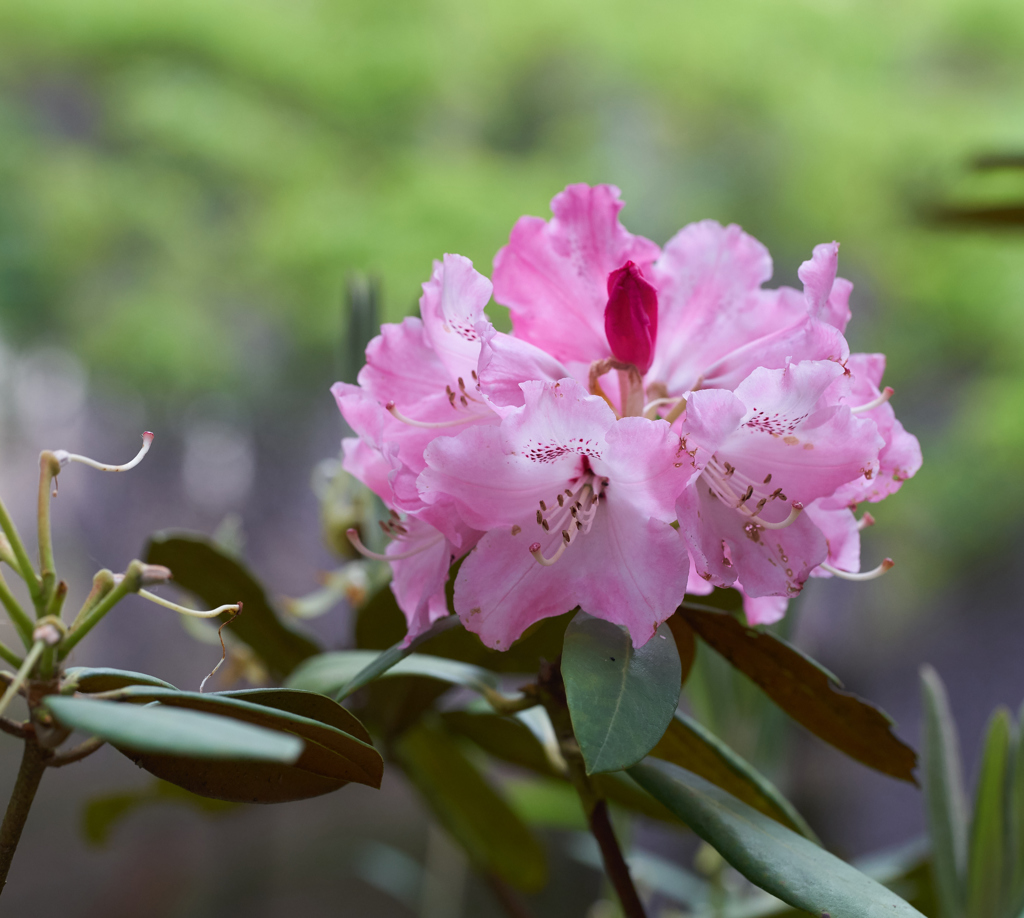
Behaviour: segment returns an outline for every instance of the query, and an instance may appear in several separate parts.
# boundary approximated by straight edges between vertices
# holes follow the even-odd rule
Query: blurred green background
[[[412,311],[433,259],[448,251],[468,255],[484,274],[520,214],[546,215],[550,197],[571,181],[610,182],[622,187],[626,226],[663,244],[683,223],[708,217],[739,223],[771,247],[778,283],[796,284],[796,268],[819,241],[841,241],[840,272],[856,282],[850,338],[855,350],[887,351],[897,413],[922,440],[926,466],[898,497],[881,506],[865,539],[865,567],[890,554],[899,566],[878,584],[809,587],[804,641],[844,676],[858,669],[897,716],[910,716],[917,653],[956,659],[987,621],[1004,623],[1020,586],[1024,432],[1024,233],[940,226],[928,217],[937,206],[1024,200],[1024,169],[971,170],[977,155],[1024,152],[1024,6],[1012,0],[795,1],[521,0],[516,4],[458,0],[0,0],[0,334],[8,364],[53,345],[81,360],[99,397],[132,404],[147,426],[171,428],[204,398],[227,398],[255,429],[256,466],[267,449],[303,495],[314,441],[324,456],[342,434],[326,388],[353,368],[345,362],[345,282],[358,272],[379,278],[386,319]],[[976,651],[992,693],[973,704],[978,724],[995,701],[1018,703],[1024,681]],[[289,565],[265,548],[276,588],[299,592],[305,585],[274,580]],[[322,428],[289,461],[290,439],[303,424]],[[942,617],[955,620],[944,644],[920,645]],[[257,488],[249,507],[282,495]],[[804,794],[825,793],[806,771]],[[1012,648],[994,632],[985,646]],[[900,673],[869,678],[872,665]]]

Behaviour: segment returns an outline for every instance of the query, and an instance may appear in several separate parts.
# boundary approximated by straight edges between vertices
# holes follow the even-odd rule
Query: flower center
[[[591,530],[604,491],[609,481],[605,478],[600,478],[588,470],[574,488],[567,488],[558,494],[550,504],[541,499],[536,516],[537,523],[545,533],[561,530],[561,541],[553,555],[544,557],[540,541],[530,545],[530,552],[542,566],[552,566],[581,533],[585,535]]]

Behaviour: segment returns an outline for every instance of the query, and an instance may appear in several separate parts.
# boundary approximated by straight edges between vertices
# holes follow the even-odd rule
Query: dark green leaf
[[[306,743],[301,755],[295,763],[297,768],[316,774],[335,782],[356,782],[379,788],[384,766],[379,753],[368,743],[331,724],[280,707],[221,693],[190,693],[138,686],[133,686],[111,693],[108,697],[119,701],[158,702],[162,705],[183,708],[219,715],[227,722],[235,720],[301,737]],[[278,700],[288,690],[277,690]],[[365,736],[365,731],[359,724],[357,728]],[[307,699],[306,704],[319,704]]]
[[[157,804],[175,804],[189,806],[207,814],[220,814],[235,809],[237,804],[211,799],[194,794],[173,784],[157,779],[144,789],[94,798],[87,803],[82,815],[82,832],[88,844],[101,846],[106,844],[113,830],[120,821],[140,808]]]
[[[526,891],[537,891],[545,885],[547,869],[545,853],[539,842],[504,799],[497,793],[459,749],[455,741],[442,730],[420,724],[403,733],[395,745],[395,752],[405,772],[423,796],[441,823],[462,846],[475,864],[483,871],[495,874],[517,888]]]
[[[167,754],[207,759],[232,759],[290,763],[297,761],[304,750],[302,742],[295,736],[190,710],[176,710],[161,706],[140,707],[77,697],[47,696],[45,705],[63,726],[98,736],[116,746],[148,753]]]
[[[1010,713],[1004,707],[996,710],[990,719],[976,792],[968,855],[966,893],[967,891],[967,918],[1000,918],[1004,913],[1003,904],[1008,895],[1010,865],[1006,862],[1007,848],[1007,786],[1011,725]]]
[[[150,675],[108,668],[73,667],[67,670],[62,685],[62,690],[67,692],[76,691],[86,693],[94,693],[105,692],[131,685],[145,685],[176,689],[173,685]]]
[[[287,688],[254,688],[215,693],[223,697],[232,698],[300,715],[329,725],[345,732],[368,744],[372,743],[370,735],[359,719],[335,701],[318,693]]]
[[[677,706],[680,692],[680,660],[669,626],[661,625],[650,640],[639,649],[633,648],[627,629],[580,612],[566,629],[561,669],[574,730],[589,774],[620,770],[634,764],[644,757],[663,735]]]
[[[667,763],[650,760],[630,768],[628,773],[637,783],[667,806],[751,882],[794,907],[818,915],[825,913],[836,918],[920,918],[920,913],[889,890],[811,842],[690,772]]]
[[[892,720],[880,710],[854,695],[837,689],[837,680],[818,664],[782,640],[768,633],[746,627],[728,614],[702,610],[688,604],[678,610],[700,637],[760,687],[780,707],[811,732],[858,761],[890,776],[917,784],[913,774],[917,754],[892,733]]]
[[[173,572],[174,582],[197,596],[211,609],[223,604],[243,603],[243,612],[230,626],[231,633],[251,647],[275,677],[282,678],[303,660],[319,651],[318,646],[310,639],[284,624],[272,607],[262,586],[245,567],[204,536],[194,534],[158,533],[151,537],[145,556],[147,563],[166,565]]]
[[[944,686],[936,671],[929,665],[920,668],[924,708],[924,730],[923,777],[936,890],[943,918],[959,918],[963,915],[966,901],[967,828],[968,813],[956,727],[950,711]]]
[[[683,713],[677,713],[662,738],[650,753],[652,757],[668,761],[702,777],[773,819],[817,843],[817,837],[803,818],[770,781],[702,725]]]

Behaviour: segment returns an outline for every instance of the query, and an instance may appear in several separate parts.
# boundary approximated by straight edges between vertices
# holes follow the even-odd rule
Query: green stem
[[[1,573],[0,576],[0,599],[27,650],[32,644],[32,633],[34,625],[31,619],[11,591]]]
[[[605,871],[617,894],[626,918],[646,918],[645,910],[634,885],[610,821],[606,801],[598,795],[586,771],[585,763],[575,736],[565,694],[564,685],[558,664],[543,663],[538,681],[541,700],[548,713],[559,742],[559,746],[568,767],[570,780],[577,792],[591,831],[601,850]]]
[[[34,603],[36,603],[41,595],[41,585],[32,565],[24,546],[4,503],[0,499],[0,526],[7,537],[13,551],[21,575],[26,583]]]
[[[54,479],[60,473],[60,462],[51,451],[45,450],[40,455],[40,474],[37,507],[40,572],[42,583],[41,595],[36,602],[38,617],[45,615],[56,585],[56,570],[52,539],[51,512],[51,490]]]
[[[32,647],[15,676],[0,699],[0,715],[1,717],[24,683],[28,678],[47,645],[45,641],[39,640]]]
[[[26,739],[20,768],[0,830],[0,894],[5,886],[12,861],[44,770],[46,754],[32,736]]]
[[[59,645],[59,659],[63,660],[77,644],[122,598],[131,593],[137,592],[141,585],[144,566],[142,562],[133,560],[119,583],[88,611],[76,617],[71,629]]]
[[[94,575],[92,588],[71,625],[71,630],[74,631],[96,606],[116,585],[113,573],[108,569],[102,569]]]
[[[0,641],[0,655],[5,661],[18,668],[22,666],[24,661],[20,656]]]

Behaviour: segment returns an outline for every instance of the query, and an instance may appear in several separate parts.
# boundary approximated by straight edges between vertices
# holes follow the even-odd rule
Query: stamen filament
[[[398,420],[410,426],[421,428],[432,429],[451,427],[468,423],[477,419],[476,415],[465,416],[452,421],[432,422],[428,422],[418,421],[407,417],[398,410],[393,401],[389,401],[385,406],[386,410],[394,417]]]
[[[786,528],[791,525],[796,521],[803,509],[802,503],[794,501],[791,506],[791,510],[787,518],[780,522],[773,523],[760,519],[755,515],[751,518],[756,520],[757,524],[767,529],[777,530]]]
[[[445,537],[441,534],[428,542],[408,552],[388,555],[371,551],[362,542],[358,532],[354,527],[345,531],[349,541],[358,552],[365,557],[376,560],[389,561],[401,560],[412,557],[439,543]]]
[[[859,531],[874,525],[876,521],[870,512],[865,512],[862,518],[858,522],[857,527]]]
[[[199,618],[215,618],[226,612],[239,612],[240,604],[229,604],[220,606],[215,609],[207,611],[194,610],[166,599],[145,589],[138,589],[138,595],[154,603],[182,614]]]
[[[543,566],[552,566],[557,562],[568,546],[569,542],[563,538],[554,554],[549,558],[545,558],[542,552],[540,543],[533,543],[530,548],[530,552],[538,562]]]
[[[851,413],[856,414],[866,412],[878,407],[888,401],[894,393],[893,388],[888,386],[883,389],[880,395],[868,403],[855,407],[851,408]]]
[[[884,574],[894,566],[892,559],[886,558],[875,568],[866,572],[849,572],[838,569],[824,562],[820,565],[822,569],[841,579],[853,581],[866,581],[876,579]]]
[[[648,419],[655,419],[656,415],[655,409],[663,405],[671,404],[675,404],[677,399],[673,397],[661,397],[653,400],[644,405],[642,412],[642,416]]]
[[[684,398],[680,398],[674,407],[664,419],[671,425],[686,410],[687,404],[687,400]]]
[[[120,465],[105,464],[84,456],[70,453],[64,450],[57,450],[53,453],[62,467],[71,462],[77,462],[102,471],[113,472],[127,471],[138,465],[148,452],[155,436],[152,432],[147,431],[142,434],[143,445],[139,452],[130,462]]]

